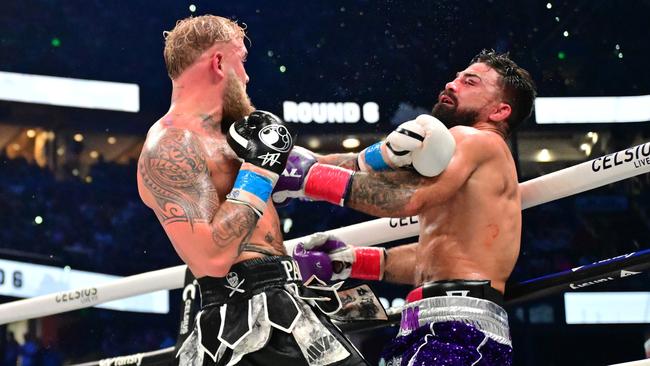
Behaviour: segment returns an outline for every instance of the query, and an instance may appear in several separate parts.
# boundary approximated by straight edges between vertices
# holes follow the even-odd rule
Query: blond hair
[[[162,32],[165,39],[164,57],[168,74],[171,79],[175,79],[194,63],[201,54],[218,42],[228,42],[234,39],[243,39],[245,36],[245,28],[240,26],[237,22],[223,17],[211,15],[205,15],[201,16],[185,18],[177,22],[173,30]]]

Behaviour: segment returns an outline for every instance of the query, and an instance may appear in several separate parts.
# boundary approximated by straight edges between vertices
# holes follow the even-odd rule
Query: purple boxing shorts
[[[512,365],[512,349],[506,311],[498,305],[488,300],[463,296],[440,296],[419,300],[404,306],[400,328],[398,336],[383,350],[379,366],[413,366],[417,365],[438,366],[490,366],[494,365],[505,366]]]

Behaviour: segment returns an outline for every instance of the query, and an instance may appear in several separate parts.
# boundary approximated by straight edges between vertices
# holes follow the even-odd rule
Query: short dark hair
[[[470,65],[476,63],[484,63],[496,71],[501,76],[500,81],[503,91],[505,102],[509,104],[512,110],[511,114],[506,120],[509,134],[531,115],[536,94],[536,86],[531,76],[528,71],[520,67],[513,61],[509,57],[509,53],[500,54],[493,50],[488,50],[484,49],[471,60]]]

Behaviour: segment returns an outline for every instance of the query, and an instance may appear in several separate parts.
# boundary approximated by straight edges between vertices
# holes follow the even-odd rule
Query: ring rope
[[[506,306],[515,305],[523,301],[527,301],[565,291],[576,290],[593,285],[639,274],[646,270],[650,269],[650,249],[639,251],[595,262],[591,264],[524,281],[513,285],[507,284],[504,301]],[[385,310],[389,320],[383,321],[354,321],[345,323],[341,322],[336,324],[347,333],[370,330],[382,327],[399,324],[401,316],[401,307],[393,307]]]
[[[73,366],[100,366],[123,365],[136,365],[145,366],[143,365],[170,366],[175,365],[174,358],[174,346],[150,352],[145,352],[128,355],[109,358],[72,365]]]
[[[636,146],[607,155],[524,182],[520,184],[522,195],[522,209],[528,208],[642,174],[650,172],[650,142]],[[164,269],[140,274],[120,279],[110,283],[96,286],[97,294],[95,298],[85,302],[75,301],[64,302],[56,301],[57,297],[78,290],[71,290],[15,301],[0,305],[0,325],[20,320],[45,316],[92,306],[109,301],[155,291],[182,288],[186,265]],[[417,236],[419,232],[419,224],[415,219],[402,226],[393,224],[395,219],[382,218],[327,231],[327,233],[338,237],[343,241],[357,246],[372,245]],[[304,237],[285,241],[285,246],[289,254]]]
[[[0,325],[26,319],[36,318],[88,307],[114,300],[125,298],[155,291],[179,288],[183,287],[185,271],[187,266],[182,265],[149,272],[126,277],[90,288],[95,290],[96,295],[92,297],[84,297],[82,302],[80,296],[77,300],[69,301],[61,301],[62,295],[67,294],[69,298],[76,299],[75,293],[83,291],[89,288],[73,289],[11,302],[0,305]]]
[[[506,305],[512,305],[524,300],[529,300],[565,290],[572,290],[614,279],[641,273],[632,271],[641,271],[650,268],[650,249],[611,258],[550,275],[525,281],[506,290]],[[143,366],[174,366],[174,347],[154,351],[110,358],[79,364],[73,366],[99,366],[125,364],[137,364]],[[345,322],[335,322],[339,328],[347,334],[353,334],[357,332],[366,332],[399,324],[401,317],[401,307],[393,307],[385,310],[388,317],[386,321],[368,320]],[[614,365],[611,366],[633,366],[650,365],[650,360],[644,360]]]

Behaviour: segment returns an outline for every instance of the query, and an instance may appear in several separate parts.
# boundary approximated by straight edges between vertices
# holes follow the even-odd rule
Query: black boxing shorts
[[[226,366],[237,365],[289,365],[314,366],[335,365],[369,365],[356,349],[326,315],[339,311],[341,304],[335,288],[303,285],[296,263],[288,256],[271,256],[241,262],[233,265],[225,278],[205,277],[198,279],[201,297],[201,309],[197,315],[194,328],[176,354],[179,365],[203,366],[210,365]]]

